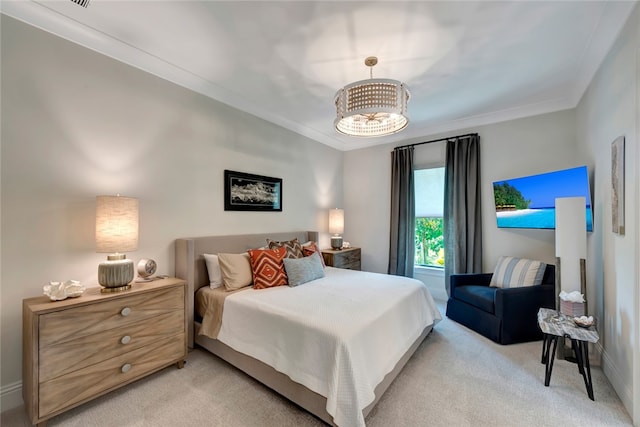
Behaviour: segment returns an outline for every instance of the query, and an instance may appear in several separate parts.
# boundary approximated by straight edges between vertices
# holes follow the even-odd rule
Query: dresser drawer
[[[342,264],[335,266],[344,269],[360,270],[361,268],[361,264],[359,260],[358,261],[354,261],[341,263]]]
[[[185,333],[163,338],[152,344],[102,362],[94,365],[89,366],[40,384],[39,391],[39,404],[38,409],[40,418],[47,417],[58,411],[65,410],[80,403],[94,398],[98,395],[142,377],[146,374],[163,366],[167,366],[184,357],[185,353],[186,339]]]
[[[327,250],[323,251],[323,255],[326,265],[338,268],[360,270],[361,268],[361,252],[360,248],[349,248],[341,250]]]
[[[361,255],[359,248],[354,250],[344,251],[342,256],[336,258],[340,267],[346,268],[349,266],[357,265],[359,269]]]
[[[173,336],[184,332],[184,310],[176,310],[150,319],[143,323],[131,324],[90,335],[76,338],[40,349],[39,359],[47,362],[40,367],[39,382],[44,382],[76,370],[110,359],[155,342],[168,336]]]
[[[184,310],[184,287],[174,287],[160,291],[132,296],[125,298],[113,298],[103,302],[66,309],[42,315],[39,319],[39,344],[40,350],[48,346],[61,344],[85,336],[94,335],[99,332],[115,328],[122,328],[128,325],[148,320],[159,315],[177,311]]]

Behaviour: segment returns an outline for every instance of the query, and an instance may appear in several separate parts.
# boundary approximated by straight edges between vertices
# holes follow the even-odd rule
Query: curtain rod
[[[416,146],[426,144],[438,142],[448,141],[448,140],[479,135],[476,133],[470,133],[468,134],[460,135],[449,137],[432,140],[428,141],[411,144],[395,147],[394,150]]]

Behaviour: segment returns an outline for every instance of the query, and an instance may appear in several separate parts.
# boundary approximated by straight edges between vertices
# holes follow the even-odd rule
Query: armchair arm
[[[463,274],[454,274],[450,275],[450,296],[455,298],[455,290],[457,287],[473,285],[478,286],[489,286],[493,273],[465,273]]]
[[[540,307],[555,308],[555,285],[546,284],[546,285],[531,286],[518,288],[497,289],[495,296],[495,315],[503,319],[510,318],[517,318],[523,316],[533,316],[534,319]]]

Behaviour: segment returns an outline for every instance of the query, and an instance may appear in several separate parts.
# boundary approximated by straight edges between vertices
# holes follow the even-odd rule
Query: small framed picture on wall
[[[617,234],[621,235],[625,235],[625,144],[625,140],[624,136],[620,136],[613,141],[611,149],[611,196],[612,218],[612,231]]]

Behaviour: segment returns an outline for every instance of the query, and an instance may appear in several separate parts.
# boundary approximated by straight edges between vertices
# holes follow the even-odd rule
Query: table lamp
[[[127,259],[124,253],[137,250],[139,230],[138,219],[138,199],[118,196],[96,196],[96,253],[108,253],[107,260],[99,264],[98,275],[98,281],[102,288],[102,293],[123,291],[131,287],[130,283],[134,277],[134,264],[132,260]]]
[[[342,248],[343,240],[341,235],[344,231],[344,209],[335,209],[329,210],[329,232],[332,234],[331,239],[331,245],[332,249],[338,250]]]

